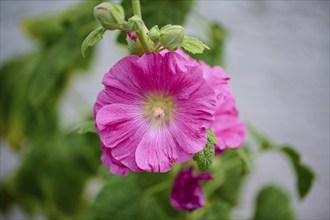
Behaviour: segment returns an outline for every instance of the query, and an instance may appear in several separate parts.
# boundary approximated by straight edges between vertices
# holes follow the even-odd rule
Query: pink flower
[[[201,187],[199,184],[200,181],[207,181],[213,178],[209,173],[193,174],[193,167],[189,167],[188,169],[182,171],[176,176],[173,187],[171,192],[171,196],[170,200],[172,205],[175,209],[192,211],[205,205],[205,198]]]
[[[121,168],[125,168],[137,172],[145,171],[152,172],[165,172],[171,169],[172,162],[181,163],[187,161],[197,152],[203,149],[206,143],[206,130],[212,126],[216,102],[214,91],[205,80],[200,65],[187,65],[177,53],[169,52],[163,56],[158,53],[150,53],[139,57],[134,55],[128,56],[116,63],[104,77],[103,82],[105,88],[98,95],[94,108],[94,116],[101,141],[104,145],[104,160],[105,165],[110,166],[110,172],[117,173],[112,167],[119,164]]]
[[[203,71],[203,75],[206,80],[211,86],[215,92],[217,101],[217,105],[215,115],[215,119],[212,128],[217,138],[218,142],[219,143],[215,145],[216,149],[216,153],[227,148],[238,148],[243,142],[245,138],[246,133],[246,129],[244,124],[239,120],[239,114],[236,105],[234,96],[232,94],[232,90],[228,82],[230,78],[226,74],[222,67],[218,66],[212,67],[208,66],[205,62],[201,61],[198,62],[185,53],[180,49],[175,52],[180,54],[183,60],[188,64],[185,65],[200,65]],[[167,53],[165,51],[163,54]]]

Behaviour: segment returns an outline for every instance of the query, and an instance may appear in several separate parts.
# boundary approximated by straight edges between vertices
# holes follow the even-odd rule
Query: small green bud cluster
[[[148,30],[142,19],[141,13],[135,11],[133,16],[126,21],[125,18],[125,14],[123,8],[120,4],[104,2],[94,7],[94,15],[101,26],[90,33],[83,42],[81,50],[83,55],[86,49],[95,45],[103,38],[104,33],[108,30],[120,30],[126,32],[127,36],[128,49],[134,54],[141,55],[151,52],[159,52],[166,49],[170,51],[174,51],[181,47],[192,53],[202,53],[204,49],[209,49],[207,45],[196,38],[185,36],[185,31],[183,27],[179,25],[174,25],[168,24],[159,29],[157,25]],[[140,3],[138,0],[133,2],[133,10],[135,5]]]

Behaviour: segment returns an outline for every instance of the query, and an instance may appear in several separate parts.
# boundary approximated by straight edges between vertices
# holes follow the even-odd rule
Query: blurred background
[[[329,42],[330,38],[329,33],[329,1],[214,1],[202,0],[197,2],[185,21],[186,33],[205,39],[207,34],[203,28],[206,19],[220,22],[228,30],[228,37],[225,46],[225,69],[231,78],[231,82],[240,112],[241,118],[263,132],[280,144],[291,144],[301,153],[303,161],[310,165],[316,172],[315,186],[304,201],[293,200],[299,219],[329,219],[329,117]],[[115,42],[117,33],[106,33],[103,41],[97,46],[95,57],[90,68],[86,71],[78,69],[83,74],[76,74],[67,82],[68,87],[60,101],[59,127],[68,129],[85,119],[90,113],[98,92],[102,89],[101,81],[104,73],[117,61],[126,54],[126,50]],[[31,51],[35,51],[38,44],[35,40],[31,40],[22,27],[22,18],[60,11],[77,3],[77,1],[11,1],[1,0],[0,21],[1,53],[0,57],[1,67],[6,59]],[[294,177],[287,161],[275,153],[267,153],[255,161],[255,169],[243,189],[243,197],[234,213],[234,218],[246,218],[250,216],[256,191],[261,185],[270,182],[277,182],[286,187],[293,198],[297,197],[294,186]],[[20,166],[21,162],[11,148],[7,148],[8,142],[1,140],[1,182]],[[24,212],[15,207],[10,213],[11,219],[25,218]],[[1,91],[3,86],[1,81]]]

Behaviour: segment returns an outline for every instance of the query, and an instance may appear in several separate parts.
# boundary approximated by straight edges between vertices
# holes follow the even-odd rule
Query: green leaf
[[[259,146],[260,149],[263,150],[267,150],[276,148],[276,145],[263,133],[254,128],[251,124],[248,124],[248,130],[251,135],[255,140]]]
[[[243,170],[242,174],[245,175],[249,173],[250,173],[251,169],[251,164],[250,160],[246,151],[246,148],[243,146],[236,150],[236,151],[242,163],[242,172]]]
[[[256,204],[255,213],[253,219],[256,220],[267,220],[282,219],[284,220],[295,219],[295,215],[287,193],[285,193],[282,189],[275,186],[267,186],[260,191],[256,200]]]
[[[150,28],[156,25],[162,27],[168,24],[179,25],[183,24],[188,14],[191,10],[194,4],[195,0],[184,1],[172,0],[164,0],[160,1],[150,0],[140,0],[143,20],[148,28]],[[125,11],[126,20],[127,19],[133,16],[131,0],[123,0],[121,3]],[[126,34],[123,32],[121,32],[117,39],[118,42],[125,45],[127,44],[126,39]]]
[[[210,49],[207,45],[198,39],[193,37],[186,36],[184,39],[183,44],[181,45],[185,50],[190,52],[194,54],[201,53],[203,53],[204,49]]]
[[[196,161],[197,164],[200,171],[203,172],[208,170],[212,163],[212,161],[214,157],[215,151],[214,146],[217,142],[216,138],[212,130],[208,129],[206,132],[207,136],[207,141],[206,145],[203,150],[197,153],[193,156],[193,160]]]
[[[244,172],[241,160],[238,156],[235,149],[227,149],[222,153],[220,158],[222,162],[221,167],[225,170],[223,175],[225,179],[221,186],[217,189],[213,195],[213,197],[219,198],[226,202],[232,206],[236,206],[239,200],[239,196],[241,191],[242,186],[247,175],[242,175]],[[233,164],[237,164],[234,167]]]
[[[207,40],[206,38],[206,43],[210,48],[210,50],[206,50],[201,54],[197,54],[189,53],[192,57],[198,60],[202,60],[206,62],[208,64],[212,66],[217,65],[223,66],[224,65],[225,57],[225,41],[227,37],[227,31],[221,24],[214,22],[210,22],[207,28],[209,38]]]
[[[310,168],[305,164],[301,162],[301,159],[299,154],[293,148],[289,146],[281,147],[281,151],[287,156],[288,156],[294,169],[296,177],[296,187],[299,194],[300,199],[302,199],[307,195],[311,188],[313,184],[315,177],[315,175],[311,168]]]
[[[205,219],[212,220],[210,219],[219,220],[226,220],[231,219],[231,206],[228,204],[222,201],[217,201],[209,207],[206,207],[206,209],[203,216],[199,219]]]
[[[227,203],[219,199],[211,202],[207,202],[205,207],[198,209],[194,210],[193,212],[187,213],[187,215],[186,219],[197,220],[201,219],[212,220],[227,220],[231,219],[231,213],[232,209],[230,205]]]
[[[98,27],[98,28],[91,32],[85,39],[82,44],[81,49],[82,56],[85,57],[85,52],[88,47],[92,47],[98,43],[99,41],[103,39],[103,36],[106,31],[107,30],[102,27]]]
[[[143,220],[164,219],[170,219],[163,211],[161,207],[155,197],[151,196],[145,195],[143,189],[138,184],[141,178],[138,174],[130,174],[127,176],[117,176],[113,175],[109,176],[108,180],[103,188],[98,194],[92,206],[91,211],[93,218],[91,219],[99,220],[103,219],[107,220],[116,219],[139,219]],[[164,203],[169,201],[163,200]]]
[[[90,121],[86,121],[81,123],[75,127],[74,127],[70,133],[84,134],[89,132],[94,133],[96,133],[97,132],[95,128],[95,121],[93,120],[88,120]]]

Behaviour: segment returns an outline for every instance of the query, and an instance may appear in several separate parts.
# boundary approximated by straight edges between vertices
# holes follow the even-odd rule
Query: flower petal
[[[96,119],[97,112],[104,106],[108,104],[111,104],[111,100],[109,96],[108,96],[104,90],[103,90],[98,94],[97,99],[94,105],[93,114],[93,118]]]
[[[104,84],[106,92],[112,102],[112,103],[131,104],[141,100],[141,85],[137,82],[136,77],[136,72],[135,68],[132,64],[140,57],[132,55],[122,59],[116,63],[104,77],[102,83]]]
[[[101,143],[103,154],[102,152],[101,161],[102,161],[104,165],[108,166],[110,168],[110,172],[117,175],[122,175],[127,176],[129,172],[129,169],[121,163],[121,162],[114,159],[111,153],[111,149],[106,147],[102,144]]]
[[[161,126],[157,127],[153,125],[150,125],[149,129],[144,135],[136,150],[136,157],[137,165],[142,169],[149,172],[166,172],[172,168],[172,162],[184,162],[192,158],[193,154],[187,153],[177,145],[171,135],[166,126]]]
[[[144,119],[137,106],[120,104],[110,104],[112,105],[107,105],[100,109],[97,115],[96,119],[96,123],[99,130],[100,139],[105,145],[107,147],[112,148],[111,152],[113,157],[129,168],[134,171],[142,171],[137,165],[135,161],[135,152],[138,145],[143,135],[148,127]]]

